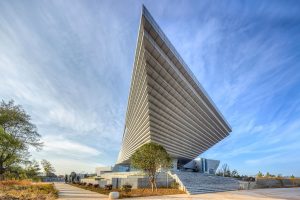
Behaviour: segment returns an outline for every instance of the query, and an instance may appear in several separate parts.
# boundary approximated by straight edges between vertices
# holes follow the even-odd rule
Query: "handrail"
[[[179,183],[180,187],[179,189],[184,190],[182,191],[188,192],[186,189],[186,188],[183,183],[182,183],[180,179],[177,175],[178,174],[172,174],[172,172],[170,171],[166,172],[174,179],[175,179],[176,182]]]

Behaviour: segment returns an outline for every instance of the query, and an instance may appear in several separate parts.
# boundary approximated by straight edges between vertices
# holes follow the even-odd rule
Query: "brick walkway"
[[[73,199],[80,200],[89,200],[108,199],[108,196],[94,192],[86,190],[76,187],[63,183],[55,183],[55,186],[58,191],[59,189],[59,196],[58,200],[75,200]]]

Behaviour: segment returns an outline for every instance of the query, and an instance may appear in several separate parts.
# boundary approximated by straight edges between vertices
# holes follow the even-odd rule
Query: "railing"
[[[171,170],[170,172],[169,170],[168,173],[179,185],[180,186],[179,189],[183,191],[188,192],[186,189],[186,188],[177,175],[178,174],[172,174]]]
[[[42,182],[63,182],[66,180],[64,178],[58,177],[42,177],[41,180],[42,178]]]

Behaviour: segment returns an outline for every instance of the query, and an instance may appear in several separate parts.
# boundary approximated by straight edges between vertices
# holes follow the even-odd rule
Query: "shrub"
[[[23,181],[1,181],[0,184],[0,199],[3,200],[53,200],[58,197],[58,192],[55,188],[53,184],[44,184],[46,183],[39,184],[35,183],[33,184],[29,182]]]
[[[242,178],[243,181],[254,182],[255,180],[255,178],[253,177],[248,177],[246,176]]]
[[[93,186],[93,184],[92,183],[88,183],[87,187],[88,186]]]
[[[123,186],[122,184],[121,190],[125,192],[126,193],[130,192],[132,188],[132,185],[128,184],[124,184]]]
[[[178,183],[174,181],[174,182],[171,183],[171,188],[173,188],[178,189],[179,187],[179,183]]]
[[[83,182],[84,187],[86,185],[88,184],[85,182]]]
[[[105,185],[104,189],[107,190],[112,190],[112,184],[109,184]]]
[[[264,176],[262,172],[259,171],[257,175],[257,177],[263,177]]]
[[[19,200],[19,198],[17,197],[12,196],[7,194],[3,195],[5,196],[1,196],[1,200]]]
[[[282,178],[282,176],[283,175],[279,174],[278,173],[277,178]]]
[[[99,187],[99,184],[94,184],[95,189],[96,188]]]
[[[27,180],[20,180],[22,181],[18,180],[8,180],[6,181],[0,181],[0,185],[1,187],[4,186],[12,186],[16,185],[21,186],[19,185],[26,186],[30,186],[31,184],[31,182]]]

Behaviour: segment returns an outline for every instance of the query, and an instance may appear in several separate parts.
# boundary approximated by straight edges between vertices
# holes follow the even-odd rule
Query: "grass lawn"
[[[24,180],[20,181],[16,180],[12,180],[8,181],[0,181],[0,200],[52,200],[57,198],[58,196],[58,191],[55,189],[53,184],[45,183],[34,183],[30,181],[26,181]]]
[[[178,189],[172,188],[158,188],[157,193],[156,191],[152,192],[151,189],[145,188],[147,189],[133,189],[129,192],[126,193],[126,192],[119,189],[106,190],[102,188],[91,186],[75,184],[71,184],[71,185],[84,189],[108,195],[110,192],[115,191],[119,192],[120,194],[120,198],[140,197],[153,196],[167,195],[178,194],[185,194],[185,192]]]

